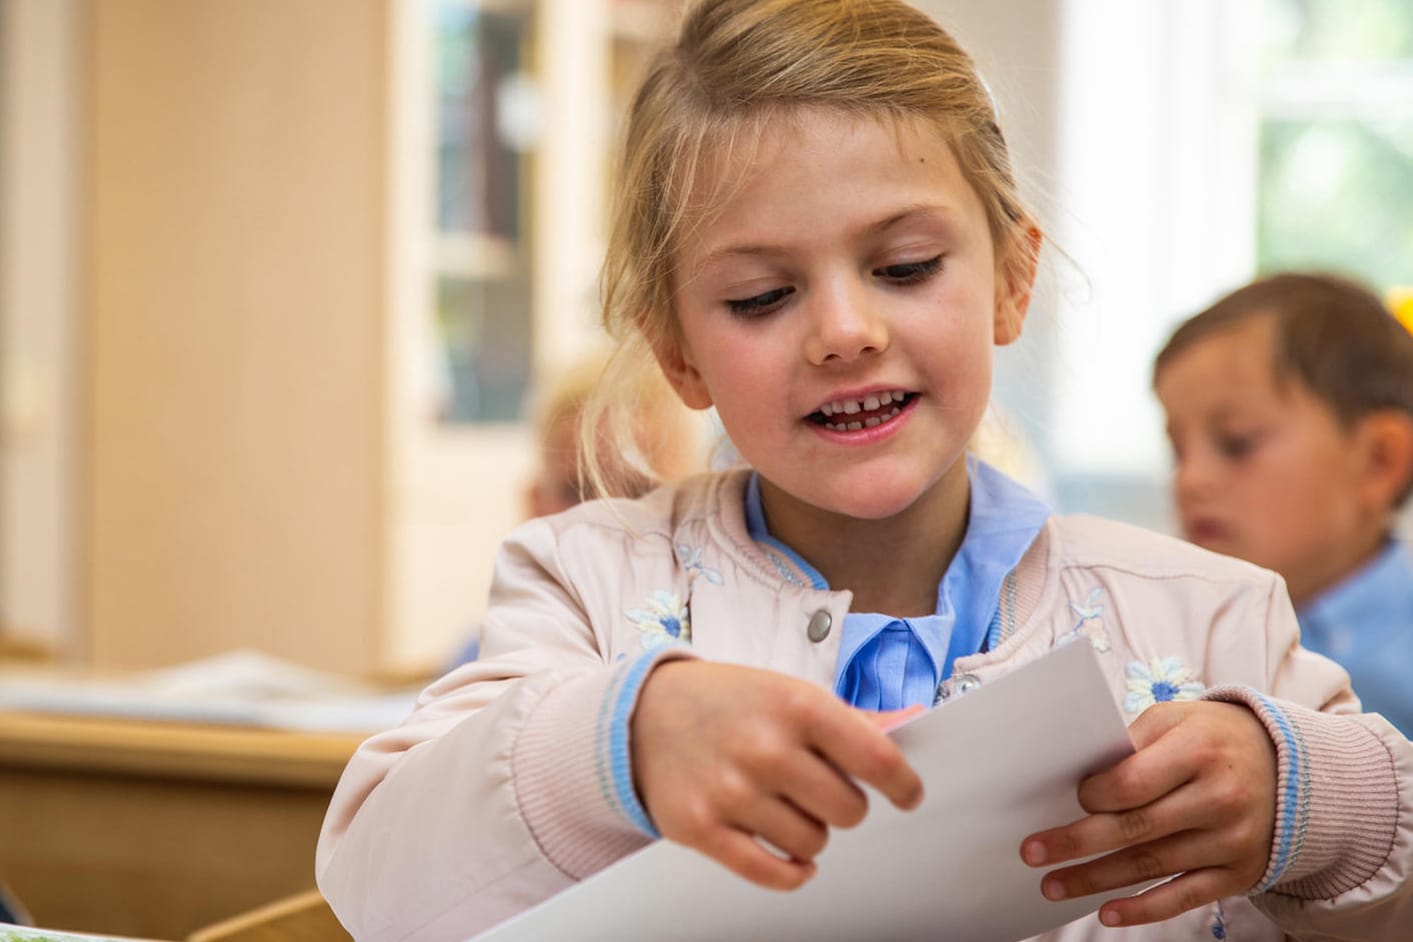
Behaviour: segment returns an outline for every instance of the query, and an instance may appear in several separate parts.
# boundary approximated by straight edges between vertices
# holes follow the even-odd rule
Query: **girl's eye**
[[[942,255],[930,259],[886,266],[874,270],[873,275],[901,284],[910,284],[922,281],[937,273],[942,268]]]
[[[750,297],[742,299],[729,299],[725,302],[728,308],[733,314],[745,317],[759,316],[768,313],[776,308],[783,302],[785,298],[794,293],[794,287],[782,287]]]

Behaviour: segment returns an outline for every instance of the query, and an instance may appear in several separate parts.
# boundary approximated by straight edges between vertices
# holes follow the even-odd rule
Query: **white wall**
[[[1001,119],[1029,197],[1053,241],[1048,268],[1022,343],[999,356],[996,398],[1018,421],[1050,468],[1062,509],[1095,511],[1159,527],[1166,525],[1165,475],[1168,462],[1160,412],[1149,390],[1150,361],[1174,324],[1249,276],[1253,268],[1256,149],[1256,0],[1006,0],[979,4],[956,0],[928,0],[922,5],[953,30],[977,60],[1000,102]]]

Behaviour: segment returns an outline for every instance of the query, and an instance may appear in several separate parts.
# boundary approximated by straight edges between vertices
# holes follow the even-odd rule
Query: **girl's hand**
[[[843,703],[829,691],[789,676],[747,667],[681,659],[657,665],[643,686],[631,722],[630,737],[634,783],[649,814],[663,836],[699,850],[748,880],[770,888],[794,889],[811,877],[831,827],[853,827],[865,817],[868,801],[854,779],[871,784],[900,808],[911,809],[922,801],[922,782],[882,729],[894,715],[861,712]]]
[[[1161,703],[1146,710],[1129,728],[1138,752],[1111,768],[1083,781],[1077,797],[1089,816],[1067,826],[1030,836],[1023,842],[1021,856],[1029,866],[1048,866],[1097,854],[1106,856],[1045,875],[1041,891],[1050,899],[1072,898],[1178,876],[1135,896],[1108,902],[1100,909],[1100,921],[1107,927],[1158,922],[1224,897],[1247,892],[1265,873],[1273,839],[1277,784],[1275,748],[1261,722],[1244,706],[1217,702]]]

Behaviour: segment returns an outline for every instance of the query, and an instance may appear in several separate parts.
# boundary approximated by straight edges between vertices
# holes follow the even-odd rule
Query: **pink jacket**
[[[839,626],[850,606],[850,592],[815,590],[784,558],[748,538],[743,511],[745,471],[700,477],[632,503],[592,503],[521,527],[502,548],[483,628],[482,657],[433,683],[403,725],[370,738],[351,760],[329,808],[317,854],[318,886],[358,940],[463,940],[579,881],[647,842],[622,811],[601,770],[608,757],[606,711],[645,648],[665,658],[694,656],[770,668],[832,687],[840,631],[813,642],[805,629],[823,611]],[[1270,867],[1259,893],[1196,910],[1157,926],[1110,931],[1091,916],[1040,937],[1046,942],[1146,940],[1410,940],[1413,929],[1413,746],[1379,716],[1362,714],[1340,667],[1298,647],[1296,619],[1277,575],[1149,532],[1094,518],[1052,517],[1001,592],[1004,640],[992,650],[958,660],[949,696],[988,682],[1079,634],[1096,646],[1114,697],[1130,720],[1154,701],[1154,690],[1237,699],[1251,706],[1271,730],[1279,754],[1281,798]],[[677,629],[690,645],[664,643]]]

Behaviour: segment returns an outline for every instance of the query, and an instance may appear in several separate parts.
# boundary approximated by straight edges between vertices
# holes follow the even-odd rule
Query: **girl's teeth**
[[[843,400],[827,403],[821,406],[819,411],[826,417],[841,414],[853,415],[863,411],[873,411],[896,402],[902,402],[904,394],[900,392],[896,395],[890,392],[885,392],[875,395],[870,395],[861,400]]]
[[[828,422],[824,423],[826,428],[836,431],[856,431],[865,428],[872,428],[899,415],[901,411],[901,407],[894,406],[885,416],[873,416],[861,421],[844,422],[838,423]]]

